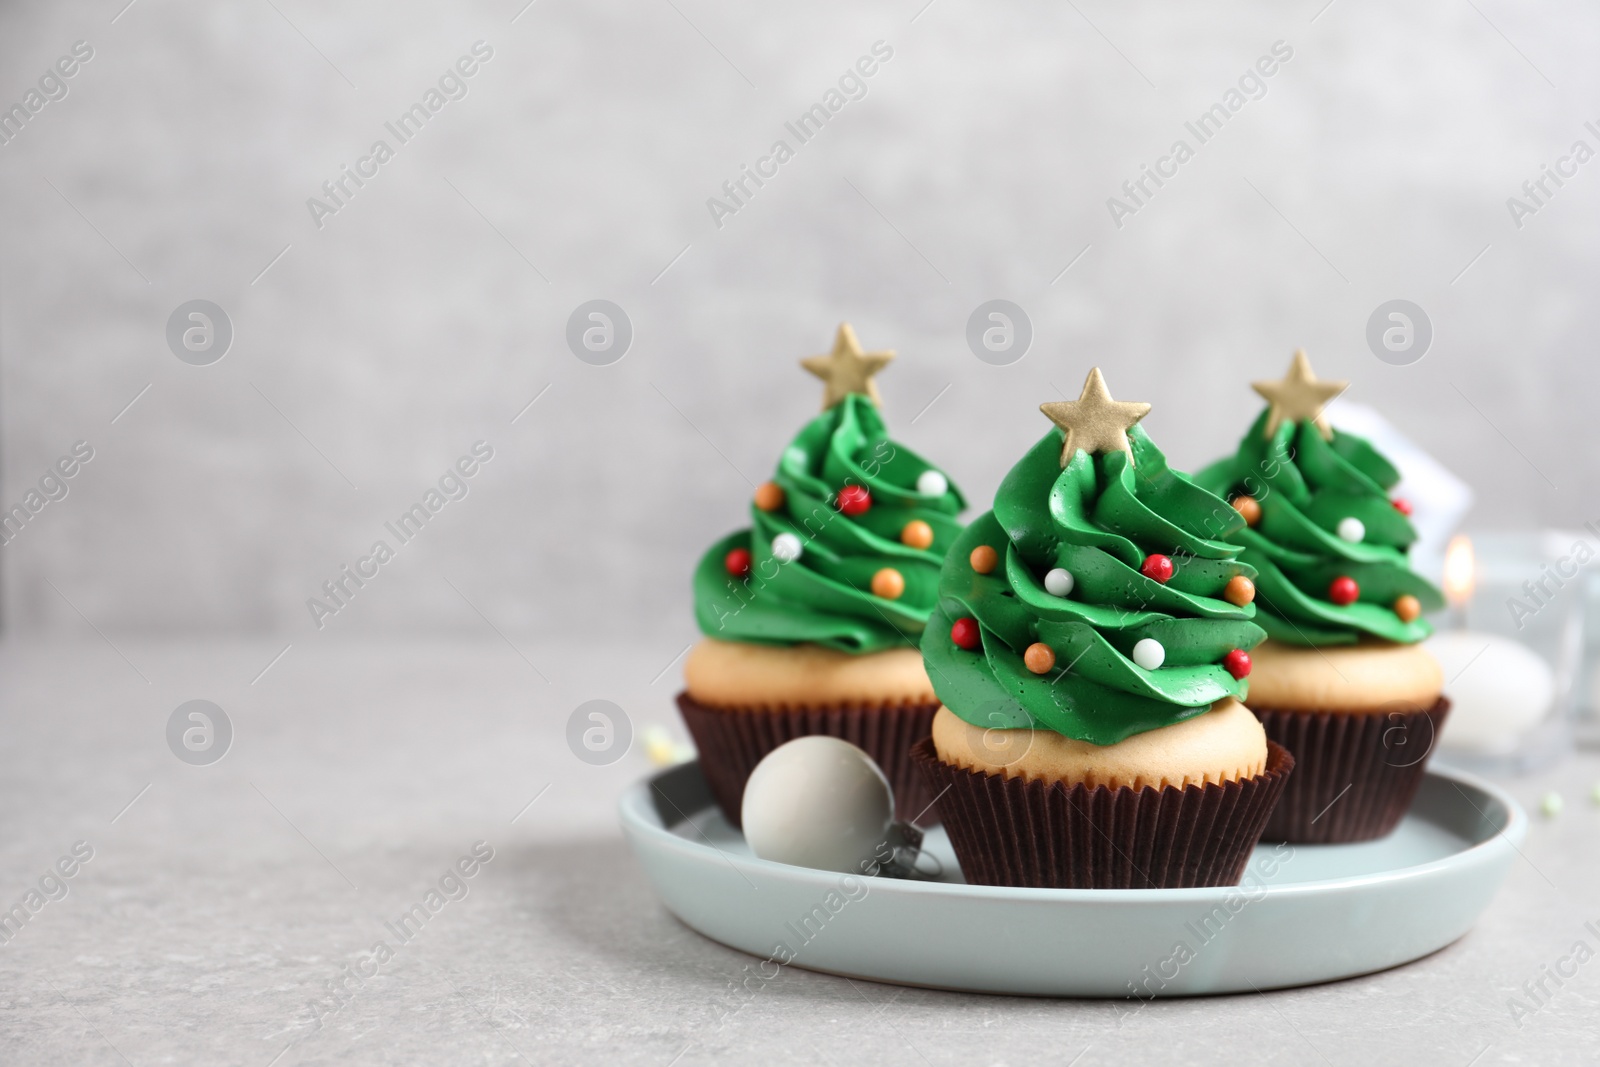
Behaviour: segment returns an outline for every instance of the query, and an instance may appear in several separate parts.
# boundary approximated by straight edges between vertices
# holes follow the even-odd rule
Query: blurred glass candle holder
[[[1600,554],[1600,533],[1548,531],[1479,534],[1475,543],[1464,535],[1453,538],[1446,552],[1442,584],[1449,607],[1435,620],[1437,632],[1426,644],[1442,665],[1452,708],[1440,740],[1445,761],[1490,773],[1524,773],[1556,762],[1572,748],[1574,698],[1583,663],[1588,574],[1584,565]]]
[[[1584,626],[1582,638],[1583,648],[1578,677],[1574,684],[1576,742],[1581,748],[1600,749],[1600,566],[1586,572],[1583,592],[1584,604],[1583,614]],[[1596,786],[1595,802],[1600,804],[1600,785]],[[1597,536],[1597,548],[1600,548],[1600,536]]]

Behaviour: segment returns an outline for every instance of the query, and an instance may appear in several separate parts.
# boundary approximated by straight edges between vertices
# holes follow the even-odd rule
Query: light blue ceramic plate
[[[620,801],[621,823],[659,897],[687,925],[726,945],[770,961],[751,972],[774,976],[783,964],[891,983],[997,993],[1067,996],[1141,997],[1229,993],[1319,983],[1390,968],[1430,954],[1464,935],[1496,894],[1527,830],[1527,816],[1514,801],[1496,788],[1456,771],[1431,770],[1401,827],[1381,841],[1340,846],[1258,846],[1240,888],[1166,890],[1043,890],[969,886],[963,882],[943,831],[931,831],[924,847],[946,871],[938,882],[856,878],[760,860],[716,809],[697,765],[691,762],[633,786]]]

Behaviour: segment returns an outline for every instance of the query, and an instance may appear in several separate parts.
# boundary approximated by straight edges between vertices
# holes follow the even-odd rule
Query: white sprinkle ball
[[[1165,650],[1163,645],[1158,641],[1152,638],[1145,638],[1137,642],[1133,650],[1133,660],[1141,668],[1152,671],[1161,667],[1165,658]]]
[[[773,557],[784,563],[792,562],[799,559],[803,552],[803,544],[795,534],[788,532],[777,534],[773,539],[771,545],[771,550]]]

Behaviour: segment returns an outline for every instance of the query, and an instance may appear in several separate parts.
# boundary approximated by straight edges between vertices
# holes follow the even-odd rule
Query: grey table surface
[[[789,968],[744,1007],[736,985],[750,959],[687,930],[657,903],[617,829],[615,798],[650,768],[638,747],[610,767],[583,765],[564,742],[567,715],[586,698],[614,699],[638,729],[675,726],[673,640],[656,647],[562,647],[532,642],[340,644],[331,638],[279,643],[110,642],[88,634],[84,642],[0,644],[0,692],[7,735],[1,776],[0,909],[45,884],[44,904],[0,945],[0,1064],[482,1064],[594,1062],[661,1065],[719,1062],[924,1064],[1309,1063],[1597,1063],[1600,964],[1585,964],[1534,1002],[1522,989],[1589,935],[1583,923],[1600,919],[1600,808],[1590,800],[1600,758],[1583,753],[1540,775],[1504,783],[1531,811],[1549,790],[1566,798],[1560,816],[1536,818],[1503,892],[1469,936],[1425,960],[1392,971],[1314,988],[1146,1005],[965,995],[853,981]],[[178,704],[201,697],[224,707],[235,733],[226,757],[206,767],[180,763],[166,744],[167,721]],[[471,878],[453,882],[426,926],[403,942],[389,927],[472,849],[493,854]],[[74,847],[93,854],[68,880],[46,877]],[[390,958],[367,963],[381,939]],[[1513,996],[1531,1010],[1514,1019]]]

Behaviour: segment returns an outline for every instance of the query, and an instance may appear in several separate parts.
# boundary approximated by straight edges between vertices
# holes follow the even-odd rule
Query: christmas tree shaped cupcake
[[[1368,441],[1332,428],[1322,410],[1349,383],[1317,380],[1304,351],[1296,351],[1285,379],[1252,383],[1269,404],[1248,430],[1235,453],[1198,473],[1196,482],[1229,499],[1246,524],[1228,535],[1256,571],[1258,618],[1269,639],[1257,650],[1249,705],[1264,722],[1268,735],[1292,751],[1300,766],[1266,832],[1269,838],[1297,841],[1351,841],[1383,836],[1401,819],[1420,782],[1427,754],[1448,709],[1438,665],[1419,643],[1432,632],[1422,612],[1443,607],[1439,591],[1409,567],[1406,553],[1416,537],[1405,501],[1388,497],[1400,474]]]
[[[698,747],[702,770],[723,813],[737,825],[745,780],[764,755],[794,737],[823,733],[855,743],[878,762],[894,788],[899,818],[928,817],[931,798],[909,765],[908,749],[927,734],[937,704],[916,646],[936,601],[940,562],[960,531],[964,500],[942,472],[887,436],[874,377],[894,357],[892,351],[863,352],[850,325],[842,324],[831,354],[803,359],[802,366],[826,382],[823,413],[806,424],[783,453],[772,480],[757,487],[750,509],[752,524],[712,545],[698,564],[693,581],[696,620],[704,636],[688,656],[679,707]]]
[[[1244,522],[1225,503],[1174,470],[1138,424],[1150,405],[1114,401],[1095,368],[1078,400],[1041,406],[1056,425],[1006,476],[993,503],[957,540],[941,571],[938,605],[921,645],[941,706],[928,741],[917,746],[913,758],[927,776],[966,879],[971,883],[1062,888],[1158,888],[1236,884],[1293,763],[1242,704],[1251,670],[1249,650],[1265,636],[1254,620],[1252,568],[1239,559],[1240,546],[1219,538]]]

